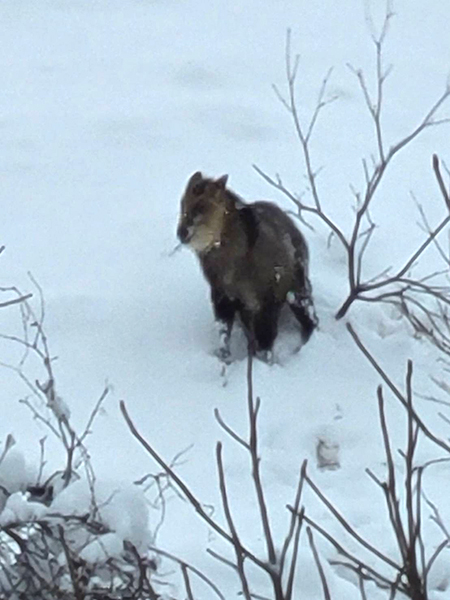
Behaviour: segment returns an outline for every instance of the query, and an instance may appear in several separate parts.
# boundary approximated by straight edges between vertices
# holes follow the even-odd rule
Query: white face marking
[[[195,230],[191,238],[188,243],[189,247],[196,252],[203,252],[213,246],[215,242],[213,232],[207,227],[203,225],[199,225]]]
[[[209,211],[208,215],[198,215],[193,220],[192,235],[188,242],[189,247],[195,252],[200,253],[210,250],[214,246],[220,246],[220,241],[222,229],[225,210],[223,206],[216,206],[214,211]]]

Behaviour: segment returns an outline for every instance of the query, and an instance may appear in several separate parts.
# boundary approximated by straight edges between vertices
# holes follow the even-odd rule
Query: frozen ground
[[[252,170],[253,162],[272,174],[278,171],[291,188],[300,192],[305,186],[300,152],[288,116],[270,88],[273,82],[283,88],[285,31],[290,26],[295,50],[301,54],[298,100],[305,117],[313,108],[318,88],[330,65],[334,67],[330,88],[340,99],[324,112],[312,144],[316,165],[325,167],[317,180],[326,209],[346,229],[352,217],[350,185],[363,186],[362,158],[375,150],[375,139],[357,82],[345,63],[374,72],[374,55],[362,1],[212,1],[4,1],[0,4],[0,133],[0,244],[7,247],[1,258],[1,283],[36,292],[26,275],[29,270],[43,287],[46,301],[46,328],[55,362],[58,388],[78,425],[85,422],[107,379],[114,386],[89,444],[98,477],[113,487],[123,485],[156,468],[128,432],[117,407],[122,398],[142,433],[166,459],[194,443],[179,471],[201,500],[220,511],[214,455],[215,442],[224,437],[213,417],[214,407],[238,431],[247,431],[245,360],[232,364],[224,388],[213,352],[216,344],[208,291],[194,257],[186,251],[173,254],[179,198],[189,175],[197,169],[215,177],[228,172],[230,187],[247,199],[269,198],[291,207]],[[427,343],[414,339],[405,323],[389,310],[354,304],[346,319],[336,322],[333,316],[346,294],[345,262],[336,242],[327,248],[327,233],[318,226],[315,233],[304,228],[311,250],[311,273],[321,328],[299,354],[289,354],[289,335],[280,337],[276,350],[280,364],[255,363],[254,387],[261,400],[260,439],[264,481],[276,532],[287,523],[286,503],[292,502],[300,464],[307,457],[312,477],[360,531],[395,556],[382,498],[363,470],[368,466],[382,476],[384,463],[375,394],[379,379],[355,346],[344,325],[349,320],[396,383],[403,386],[407,358],[414,359],[416,391],[438,394],[428,375],[441,375],[436,353]],[[386,62],[395,66],[386,88],[385,129],[389,143],[400,138],[415,125],[446,86],[450,63],[446,3],[400,2],[386,46]],[[372,216],[381,225],[367,256],[368,276],[391,264],[402,265],[422,236],[410,190],[425,205],[431,222],[437,222],[444,210],[429,162],[433,151],[448,159],[448,125],[426,131],[396,162],[380,188]],[[231,599],[240,591],[231,572],[205,554],[206,546],[222,548],[188,507],[174,498],[157,543],[208,572]],[[3,406],[0,439],[12,432],[30,464],[39,461],[38,440],[44,433],[17,400],[27,392],[13,372],[1,371]],[[257,550],[261,544],[246,455],[227,438],[224,453],[234,511],[245,540]],[[300,562],[297,597],[314,599],[321,593],[305,537]],[[436,504],[446,502],[449,472],[445,464],[430,471],[426,487]],[[340,470],[318,471],[315,448],[320,439],[339,447]],[[405,417],[395,400],[387,393],[387,412],[396,446],[404,441]],[[335,598],[360,598],[358,588],[328,567],[327,574]],[[440,435],[447,435],[434,405],[417,400],[420,412]],[[307,508],[332,530],[337,526],[312,497],[305,497]],[[0,311],[3,332],[19,331],[15,308]],[[1,342],[1,361],[11,362],[16,356],[10,344]],[[440,455],[433,446],[421,445],[421,459]],[[436,574],[436,587],[450,577],[450,568]],[[260,580],[256,591],[270,597],[267,582]],[[430,528],[431,549],[440,540]],[[371,600],[386,597],[371,589]],[[197,598],[210,598],[202,587]],[[335,556],[325,545],[324,557]],[[376,24],[383,15],[374,10]]]

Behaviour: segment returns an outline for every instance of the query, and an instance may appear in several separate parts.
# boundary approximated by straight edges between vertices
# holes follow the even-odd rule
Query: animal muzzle
[[[188,243],[191,238],[193,234],[193,226],[186,225],[185,223],[181,222],[178,227],[177,231],[177,235],[180,241],[184,244]]]

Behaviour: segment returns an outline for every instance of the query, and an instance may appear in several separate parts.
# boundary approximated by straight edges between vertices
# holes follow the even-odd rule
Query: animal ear
[[[203,176],[201,172],[199,171],[193,174],[189,180],[188,184],[189,186],[194,185],[202,181],[203,180]]]
[[[228,178],[228,175],[224,175],[222,176],[216,180],[216,184],[218,188],[223,189],[225,189]]]
[[[188,183],[188,190],[195,196],[200,196],[204,193],[206,186],[206,182],[201,172],[195,172],[191,177]]]

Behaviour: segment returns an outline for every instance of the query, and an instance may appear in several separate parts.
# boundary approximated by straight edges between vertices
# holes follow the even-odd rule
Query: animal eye
[[[196,196],[201,196],[204,192],[206,187],[206,183],[203,181],[196,184],[194,185],[192,189],[192,193]]]

